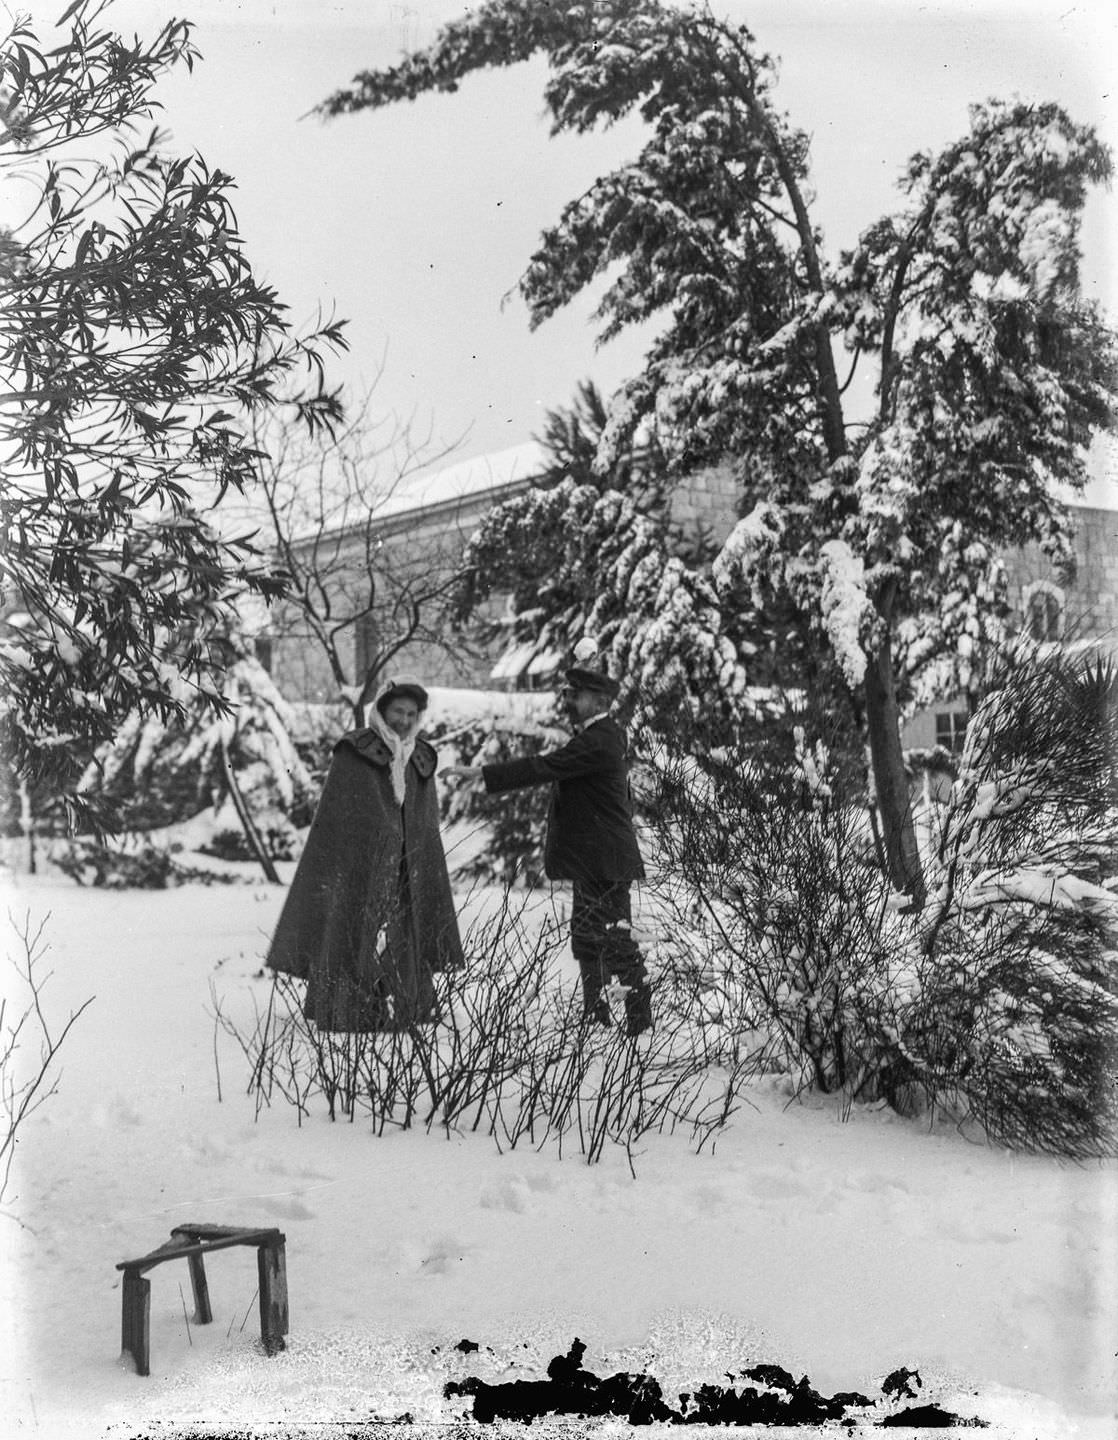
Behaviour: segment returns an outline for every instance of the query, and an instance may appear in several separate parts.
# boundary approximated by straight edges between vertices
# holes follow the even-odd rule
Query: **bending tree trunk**
[[[867,658],[865,677],[866,719],[876,797],[889,876],[895,889],[908,895],[914,908],[922,908],[926,898],[925,882],[917,844],[908,780],[905,772],[890,641],[887,627],[882,645]]]
[[[221,748],[224,772],[231,796],[249,846],[260,865],[269,883],[278,884],[282,882],[252,817],[239,785],[232,763],[228,746],[223,740]]]

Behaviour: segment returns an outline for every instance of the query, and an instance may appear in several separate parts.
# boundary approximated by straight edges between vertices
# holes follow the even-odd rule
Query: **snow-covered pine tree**
[[[711,736],[721,738],[753,708],[739,651],[726,629],[716,595],[708,578],[676,553],[672,534],[662,515],[645,513],[623,492],[565,479],[550,489],[537,488],[494,511],[467,551],[466,563],[487,587],[510,591],[520,639],[530,639],[537,650],[565,658],[578,637],[593,637],[623,683],[619,705],[640,725],[661,733],[671,723],[677,733],[705,707],[704,722]]]
[[[710,7],[676,7],[661,0],[600,0],[564,7],[542,0],[488,0],[394,68],[361,74],[320,108],[331,116],[457,87],[469,72],[545,54],[552,69],[544,93],[556,130],[585,130],[638,110],[648,137],[634,161],[595,181],[544,234],[520,285],[537,325],[595,280],[606,280],[599,308],[603,339],[636,322],[660,322],[641,371],[613,398],[597,461],[604,470],[638,430],[652,434],[676,471],[727,460],[738,467],[743,518],[715,567],[716,584],[727,598],[766,588],[816,618],[864,711],[890,877],[919,906],[925,894],[900,740],[901,705],[910,670],[964,668],[997,619],[999,549],[1032,538],[1058,552],[1066,530],[1052,484],[1083,485],[1087,444],[1094,429],[1112,423],[1118,371],[1114,337],[1079,291],[1079,221],[1089,188],[1110,178],[1112,158],[1095,135],[1054,105],[988,104],[974,108],[970,132],[940,155],[916,157],[908,171],[906,208],[868,228],[853,253],[828,263],[808,203],[808,138],[777,111],[771,64],[747,29],[720,19]],[[875,371],[876,411],[849,424],[837,358],[842,348]],[[657,637],[632,637],[630,649],[661,656]]]
[[[511,649],[560,664],[588,634],[623,682],[621,708],[637,720],[642,747],[660,755],[665,745],[703,752],[730,743],[755,757],[792,762],[794,726],[808,724],[846,758],[843,775],[863,794],[865,777],[858,717],[832,648],[784,594],[712,588],[710,562],[718,552],[709,535],[673,519],[674,492],[680,483],[656,444],[633,435],[608,469],[595,467],[608,416],[595,386],[585,382],[572,409],[550,412],[540,441],[549,459],[537,486],[489,511],[467,547],[456,597],[456,618],[475,621],[479,608],[495,591],[506,595],[509,615],[490,625]],[[677,631],[681,600],[668,598],[682,586],[688,592],[687,617]],[[640,659],[639,675],[627,668]]]

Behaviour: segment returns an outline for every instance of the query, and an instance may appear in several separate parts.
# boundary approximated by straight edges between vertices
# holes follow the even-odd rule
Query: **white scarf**
[[[390,728],[374,703],[366,710],[366,722],[373,728],[388,747],[392,756],[390,775],[393,792],[397,803],[403,806],[406,793],[406,768],[416,744],[416,730],[404,739]]]

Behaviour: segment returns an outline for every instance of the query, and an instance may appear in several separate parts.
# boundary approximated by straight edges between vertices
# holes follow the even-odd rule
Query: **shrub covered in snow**
[[[548,800],[548,787],[534,787],[498,797],[489,797],[481,786],[444,787],[440,791],[441,818],[452,846],[447,858],[453,872],[463,879],[495,884],[533,887],[543,880],[542,855]],[[478,692],[433,688],[425,731],[440,753],[440,765],[458,762],[475,766],[535,754],[565,742],[569,735],[559,728],[550,692]]]
[[[440,803],[442,820],[449,826],[466,825],[479,842],[466,847],[466,858],[455,865],[456,873],[465,879],[532,887],[543,881],[543,844],[548,804],[548,788],[534,787],[491,798],[483,788],[471,786],[441,792]],[[455,747],[467,764],[496,763],[540,752],[540,736],[507,726],[472,725],[456,736]]]
[[[788,769],[764,769],[730,750],[700,764],[663,761],[654,770],[657,794],[651,813],[657,840],[655,896],[666,917],[660,964],[690,978],[688,986],[705,1014],[712,1054],[735,1055],[745,1035],[765,1066],[789,1072],[797,1084],[868,1100],[890,1092],[888,1045],[909,946],[910,922],[899,914],[875,853],[867,810],[844,802],[822,743],[809,748],[800,732],[795,764]]]
[[[103,746],[81,780],[81,793],[120,829],[147,830],[185,820],[212,806],[219,811],[236,789],[260,834],[271,837],[271,852],[280,859],[293,853],[296,826],[308,823],[315,797],[313,783],[292,738],[293,715],[244,637],[227,636],[220,639],[226,662],[220,673],[224,713],[216,716],[208,703],[188,704],[182,721],[140,712],[131,714],[112,742]],[[239,823],[231,805],[227,830],[236,831]]]
[[[1118,1146],[1118,674],[1112,666],[1054,654],[1017,656],[976,714],[928,868],[937,885],[923,913],[896,904],[875,861],[867,814],[846,802],[827,767],[826,751],[802,745],[793,771],[763,772],[736,754],[659,772],[659,901],[671,918],[660,962],[687,976],[706,1011],[710,1053],[733,1054],[741,1034],[800,1083],[862,1099],[881,1098],[902,1111],[936,1107],[980,1124],[989,1136],[1014,1146],[1080,1157],[1114,1153]]]
[[[934,863],[939,883],[921,925],[921,1004],[922,1060],[928,1087],[965,1100],[991,1132],[1015,1143],[1075,1154],[1111,1152],[1118,1139],[1118,672],[1113,663],[1033,651],[1014,656],[970,724],[958,776],[942,821]]]

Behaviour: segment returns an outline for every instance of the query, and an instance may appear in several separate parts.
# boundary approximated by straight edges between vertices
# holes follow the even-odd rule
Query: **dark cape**
[[[307,980],[304,1015],[323,1031],[369,1031],[433,1019],[434,993],[432,973],[462,965],[463,955],[439,827],[435,782],[436,752],[428,742],[418,738],[407,766],[404,805],[396,802],[391,783],[391,752],[374,729],[363,727],[338,740],[316,813],[278,922],[266,962],[271,969]]]

